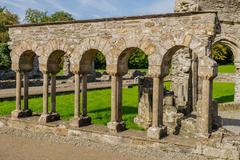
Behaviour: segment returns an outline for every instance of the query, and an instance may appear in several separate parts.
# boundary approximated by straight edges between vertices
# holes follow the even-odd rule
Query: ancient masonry
[[[171,14],[102,19],[65,22],[9,26],[9,33],[11,40],[9,44],[11,49],[12,68],[16,73],[16,108],[12,113],[12,119],[19,119],[25,117],[32,116],[32,112],[28,105],[29,73],[34,67],[34,57],[38,56],[39,68],[43,75],[43,106],[42,113],[39,119],[39,123],[43,124],[54,121],[59,120],[60,116],[56,111],[56,75],[60,70],[59,65],[63,56],[69,58],[70,71],[74,74],[75,80],[74,116],[69,122],[72,127],[80,127],[91,123],[91,117],[88,116],[87,107],[87,75],[93,71],[92,64],[96,52],[101,51],[106,58],[107,72],[111,77],[111,113],[111,120],[107,126],[111,133],[116,133],[125,129],[125,124],[122,118],[122,78],[128,71],[128,58],[136,48],[143,50],[148,56],[149,66],[147,78],[139,80],[139,114],[134,121],[147,129],[147,138],[158,139],[173,134],[201,138],[207,138],[221,126],[217,105],[212,99],[212,90],[213,80],[217,75],[217,64],[211,57],[211,48],[213,44],[221,42],[226,44],[233,50],[237,69],[240,75],[240,57],[239,53],[240,39],[240,19],[238,15],[240,4],[238,0],[225,0],[221,1],[205,0],[177,0],[175,12],[186,12]],[[170,74],[173,78],[172,92],[167,91],[164,87],[164,78]],[[236,92],[235,102],[240,101],[240,80],[236,82]],[[22,76],[23,74],[24,102],[22,109],[21,102],[21,87]],[[50,78],[51,102],[49,111],[48,94],[49,77]],[[82,102],[80,106],[80,96]],[[80,86],[82,90],[80,95]]]

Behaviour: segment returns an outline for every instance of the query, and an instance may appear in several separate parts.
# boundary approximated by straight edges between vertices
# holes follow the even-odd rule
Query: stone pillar
[[[201,137],[208,138],[212,131],[213,116],[213,112],[212,92],[212,88],[213,80],[217,75],[217,63],[209,57],[205,56],[200,60],[199,67],[199,71],[198,73],[200,78],[202,82],[202,86],[201,90],[202,92],[202,96],[201,100],[198,100],[197,107],[197,118],[198,128],[198,132]]]
[[[56,74],[51,74],[51,113],[56,113]]]
[[[32,112],[28,107],[28,91],[29,89],[28,84],[29,82],[28,77],[28,75],[29,77],[28,72],[24,72],[24,79],[23,83],[24,87],[24,96],[23,94],[24,100],[24,107],[22,111],[21,108],[21,75],[20,71],[16,71],[16,110],[12,112],[12,115],[11,113],[13,119],[15,119],[23,117],[27,117],[32,116]]]
[[[87,116],[87,76],[88,75],[84,74],[82,76],[82,114],[83,116]]]
[[[48,110],[48,77],[49,77],[47,72],[44,72],[43,75],[43,111],[39,119],[39,122],[42,123],[46,123],[58,120],[60,119],[60,116],[56,113],[49,113]]]
[[[81,115],[80,106],[80,75],[79,73],[75,73],[75,94],[74,111],[74,119],[73,117],[70,121],[70,125],[73,127],[79,127],[92,124],[91,123],[91,118],[87,116],[87,82],[87,75],[83,75],[82,80],[82,107],[85,113]]]
[[[234,99],[234,103],[239,104],[240,104],[240,68],[236,68],[236,71],[235,76],[236,74],[235,78],[236,76],[235,81],[235,86]],[[240,67],[239,65],[236,66],[239,66]]]
[[[74,78],[75,76],[75,89],[74,93],[75,93],[74,97],[75,95],[74,100],[74,116],[70,121],[70,126],[75,127],[79,127],[83,124],[82,121],[82,117],[80,117],[81,112],[80,111],[80,75],[79,73],[75,73]]]
[[[122,120],[122,115],[121,111],[122,105],[122,76],[120,76],[112,75],[111,82],[111,92],[112,90],[111,97],[111,122],[109,122],[107,126],[108,126],[109,131],[114,133],[119,132],[125,129],[125,124]]]
[[[84,121],[84,124],[87,125],[91,124],[91,117],[88,116],[87,111],[87,74],[83,74],[82,77],[82,117]]]
[[[14,119],[22,117],[21,108],[21,74],[19,70],[17,70],[16,73],[16,109],[11,113],[11,117]]]
[[[198,66],[197,57],[196,59],[195,54],[193,54],[192,69],[192,105],[193,105],[192,107],[194,112],[196,112],[197,108],[196,108],[198,97]]]
[[[32,115],[32,111],[30,110],[28,105],[29,93],[29,72],[24,72],[24,82],[23,80],[24,84],[23,82],[24,86],[24,96],[23,94],[24,100],[24,107],[23,111],[25,116],[30,116]]]
[[[164,85],[163,78],[155,77],[153,79],[153,102],[152,107],[153,105],[152,114],[153,112],[152,119],[152,125],[147,131],[147,135],[149,138],[158,139],[159,139],[167,135],[167,127],[165,126],[163,126],[163,107],[164,89]]]

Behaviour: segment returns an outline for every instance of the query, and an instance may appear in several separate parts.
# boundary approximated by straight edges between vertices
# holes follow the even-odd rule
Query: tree
[[[233,54],[230,48],[225,45],[221,43],[219,43],[215,44],[212,48],[212,54],[213,58],[217,63],[223,65],[221,64],[226,64],[233,63],[234,58],[233,55]]]
[[[62,11],[58,11],[52,14],[53,15],[48,15],[48,12],[29,8],[29,9],[26,10],[25,17],[25,21],[29,23],[38,23],[49,22],[66,21],[74,20],[73,16],[69,13]]]
[[[136,49],[133,54],[129,57],[128,64],[129,68],[132,69],[144,69],[148,68],[148,58],[146,54],[141,50],[140,49]]]
[[[55,22],[60,21],[69,21],[74,20],[73,16],[70,14],[66,12],[62,11],[58,11],[54,13],[51,15],[51,21]]]
[[[0,6],[0,43],[4,43],[8,41],[9,39],[8,32],[7,34],[7,29],[6,25],[11,25],[18,24],[19,22],[19,18],[16,14],[12,13],[4,7]]]
[[[94,63],[95,65],[95,69],[105,69],[106,67],[106,60],[104,55],[100,52],[98,52],[95,57]]]
[[[6,69],[10,68],[11,64],[10,51],[8,48],[8,45],[5,43],[0,43],[0,69]]]
[[[47,14],[47,12],[34,9],[28,8],[26,11],[25,15],[25,19],[24,20],[29,23],[36,23],[49,22],[50,20],[50,19]]]

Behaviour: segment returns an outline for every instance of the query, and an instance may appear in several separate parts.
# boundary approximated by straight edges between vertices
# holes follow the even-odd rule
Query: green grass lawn
[[[103,89],[105,90],[100,90],[88,91],[88,112],[91,117],[94,124],[102,124],[106,125],[110,120],[111,115],[110,113],[111,109],[110,108],[111,102],[110,98],[111,98],[111,89]],[[123,88],[123,120],[125,121],[128,128],[137,129],[141,129],[137,125],[133,123],[133,119],[137,114],[137,107],[138,87],[131,88]],[[57,108],[57,112],[61,115],[62,119],[68,120],[73,117],[74,95],[72,94],[64,94],[62,95],[58,95],[56,104]],[[214,89],[213,93],[215,100],[221,103],[225,102],[229,102],[233,101],[234,89],[234,83],[214,83]],[[15,107],[15,101],[5,101],[0,103],[0,114],[1,116],[5,115],[9,115]],[[42,109],[42,97],[36,97],[29,100],[29,105],[31,109],[35,112],[41,113]],[[170,82],[165,83],[167,89],[171,88],[170,87]]]
[[[229,64],[225,65],[219,65],[218,68],[218,72],[221,73],[234,73],[236,69],[234,64]],[[147,73],[148,69],[129,69],[132,70],[139,70],[139,71]],[[97,69],[98,72],[102,72],[106,70],[101,69]]]
[[[225,65],[219,65],[218,68],[218,72],[221,73],[234,73],[236,69],[234,64],[229,64]]]

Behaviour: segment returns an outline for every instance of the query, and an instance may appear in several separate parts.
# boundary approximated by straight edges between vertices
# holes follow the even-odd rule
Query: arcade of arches
[[[44,24],[9,26],[9,33],[11,40],[9,44],[11,49],[12,68],[16,73],[16,108],[12,113],[12,118],[16,119],[33,115],[28,105],[28,72],[32,70],[34,56],[38,56],[39,62],[39,68],[43,75],[43,106],[42,113],[39,119],[39,123],[46,123],[59,120],[60,116],[56,111],[56,75],[59,71],[62,57],[66,55],[70,58],[70,67],[75,79],[75,85],[74,116],[70,121],[70,125],[74,127],[79,127],[91,124],[91,118],[87,113],[87,84],[86,75],[92,71],[92,63],[96,53],[102,52],[106,59],[106,69],[108,74],[111,75],[111,101],[111,120],[107,126],[110,132],[119,132],[125,129],[125,124],[122,118],[122,76],[128,72],[128,59],[134,49],[139,48],[147,54],[149,64],[148,75],[152,80],[152,88],[151,92],[152,96],[151,110],[149,114],[150,123],[147,130],[147,136],[150,138],[159,139],[171,133],[175,133],[176,121],[185,119],[192,120],[196,129],[194,134],[200,137],[209,137],[213,130],[218,124],[217,104],[212,101],[212,86],[213,80],[217,75],[217,64],[211,57],[211,45],[214,41],[217,34],[219,33],[216,13],[208,12],[210,13],[177,13],[173,14],[118,18],[83,21],[64,22]],[[173,59],[187,60],[181,65],[182,69],[172,67],[172,74],[177,77],[176,73],[183,75],[183,79],[173,81],[174,85],[173,90],[178,96],[166,92],[164,88],[164,79],[169,73],[169,65]],[[171,124],[169,118],[165,116],[168,111],[174,109],[179,119],[174,119]],[[21,106],[21,75],[23,72],[24,102],[24,106],[22,110]],[[50,110],[49,112],[48,93],[49,77],[51,84],[51,97]],[[82,97],[80,98],[80,83],[82,86]],[[182,127],[179,132],[184,132],[184,125]],[[182,83],[181,80],[186,81],[192,83]],[[82,106],[80,106],[80,100],[81,98]],[[189,54],[184,54],[186,50]],[[136,121],[141,118],[136,117]]]

